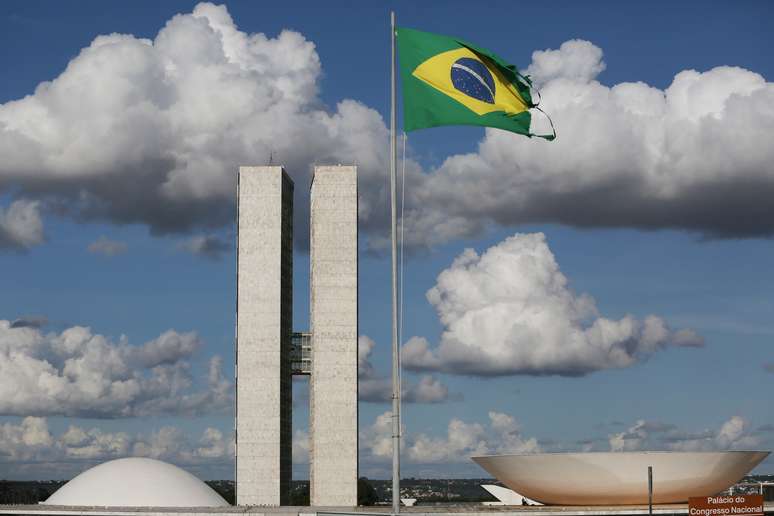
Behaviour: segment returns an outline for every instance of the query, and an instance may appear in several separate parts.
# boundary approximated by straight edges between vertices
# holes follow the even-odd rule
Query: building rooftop
[[[147,458],[124,458],[106,462],[89,469],[72,479],[39,505],[36,513],[47,510],[51,507],[97,506],[150,507],[229,507],[228,502],[198,478],[178,467],[161,461]]]

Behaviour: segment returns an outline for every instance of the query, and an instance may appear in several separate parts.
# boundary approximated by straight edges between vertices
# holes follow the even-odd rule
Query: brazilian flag
[[[538,136],[552,141],[556,135],[537,135],[530,133],[531,108],[537,108],[530,93],[531,82],[528,77],[521,75],[515,66],[505,62],[492,52],[459,39],[405,28],[398,28],[396,34],[403,88],[404,131],[447,125],[475,125],[499,128],[528,136]]]

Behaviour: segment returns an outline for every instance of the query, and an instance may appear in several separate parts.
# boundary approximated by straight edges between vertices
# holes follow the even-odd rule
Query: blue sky
[[[478,449],[498,453],[508,436],[511,451],[608,450],[623,439],[625,449],[718,449],[774,446],[774,350],[771,197],[774,174],[770,145],[774,108],[771,22],[774,8],[767,2],[487,4],[486,8],[463,2],[332,4],[229,2],[224,9],[194,10],[197,2],[63,3],[3,2],[0,6],[0,156],[0,308],[3,371],[19,372],[19,383],[1,386],[0,476],[22,478],[67,477],[96,462],[123,454],[147,454],[182,464],[209,478],[233,477],[229,444],[233,421],[225,382],[233,381],[235,270],[232,185],[237,164],[262,164],[275,155],[296,179],[297,231],[303,236],[309,164],[336,160],[360,165],[361,215],[360,332],[376,343],[367,359],[379,375],[389,373],[389,262],[379,242],[386,234],[384,123],[388,124],[388,14],[394,8],[400,25],[461,37],[489,48],[535,77],[560,137],[553,145],[481,127],[450,127],[409,134],[404,340],[424,338],[434,364],[409,357],[406,378],[421,402],[404,404],[404,476],[484,476],[466,457]],[[389,461],[374,451],[379,438],[378,416],[389,410],[388,403],[360,400],[361,470],[370,477],[387,478]],[[223,53],[212,20],[228,12],[236,38],[265,33],[253,56],[231,57],[242,75],[218,63]],[[300,236],[295,257],[294,328],[308,325],[308,256]],[[567,342],[525,315],[518,329],[493,314],[500,304],[522,313],[551,314],[556,327],[568,326],[566,337],[581,339],[577,353],[566,355]],[[34,371],[25,374],[18,353],[71,382],[54,404]],[[515,358],[498,369],[486,361],[486,350],[500,347],[541,352],[529,365]],[[304,385],[296,383],[297,478],[304,478]],[[137,368],[142,392],[130,400],[98,390],[133,377],[125,368]],[[502,340],[466,340],[468,315],[494,325]],[[503,291],[481,286],[482,302],[465,285],[487,275],[491,267],[502,274]],[[626,336],[599,340],[584,331],[604,318]],[[630,352],[620,361],[591,352],[609,340]],[[425,297],[433,288],[464,305],[463,315]],[[78,350],[63,351],[64,333],[76,325],[92,329],[76,338]],[[650,339],[643,325],[651,314],[668,328],[659,339]],[[98,35],[132,34],[79,55]],[[451,265],[468,247],[479,253],[465,268]],[[443,347],[465,350],[466,361],[444,360]],[[582,293],[593,297],[597,311],[576,309]],[[161,57],[134,45],[136,38],[149,38]],[[505,414],[513,420],[498,428],[491,414]],[[66,368],[67,357],[81,365],[81,376]],[[375,398],[384,381],[369,377]],[[756,470],[774,474],[771,458]],[[421,391],[423,377],[440,388]],[[524,286],[534,294],[512,294]],[[544,233],[543,241],[522,235]]]

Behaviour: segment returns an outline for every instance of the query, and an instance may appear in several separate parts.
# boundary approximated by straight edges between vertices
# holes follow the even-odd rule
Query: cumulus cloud
[[[222,374],[222,359],[217,356],[210,358],[205,387],[198,387],[191,373],[190,359],[201,343],[196,333],[180,333],[170,330],[141,345],[131,345],[125,335],[114,341],[85,327],[75,326],[58,333],[44,333],[35,326],[15,326],[8,321],[0,320],[0,415],[59,415],[102,418],[125,417],[155,414],[196,414],[230,410],[233,398],[232,383]]]
[[[292,443],[292,460],[294,464],[307,464],[311,461],[309,460],[310,444],[309,435],[307,431],[299,429],[296,429],[293,434]]]
[[[139,432],[123,431],[109,431],[96,427],[85,427],[73,424],[60,432],[52,432],[45,417],[28,417],[0,424],[0,473],[15,478],[67,478],[96,463],[126,456],[150,457],[182,465],[189,469],[211,472],[218,465],[226,476],[233,466],[235,443],[233,433],[208,426],[197,436],[177,426],[168,425]],[[491,411],[485,423],[467,422],[455,417],[450,421],[444,435],[434,436],[423,433],[406,433],[404,428],[404,465],[429,465],[444,469],[448,463],[478,471],[468,456],[483,453],[533,452],[541,451],[537,440],[523,435],[518,423],[508,414]],[[362,467],[369,472],[389,464],[392,455],[390,412],[376,416],[372,424],[360,426],[360,454]],[[293,437],[293,464],[300,465],[309,463],[309,438],[306,429],[295,429]]]
[[[139,432],[109,431],[96,427],[88,428],[73,424],[59,433],[51,431],[46,418],[29,416],[0,424],[0,474],[17,478],[67,478],[96,463],[126,456],[144,456],[172,462],[190,469],[211,472],[218,466],[224,475],[233,470],[235,442],[233,433],[208,426],[197,436],[177,426],[168,425]],[[535,453],[545,451],[544,446],[550,446],[551,450],[568,450],[574,446],[525,436],[519,423],[511,415],[491,410],[484,422],[467,421],[452,417],[441,436],[403,431],[404,465],[433,475],[448,472],[450,463],[457,469],[470,466],[470,472],[479,471],[468,458],[474,454]],[[770,430],[762,427],[752,432],[747,421],[735,415],[716,428],[690,433],[671,424],[655,421],[639,420],[622,432],[610,434],[604,442],[613,451],[636,450],[679,450],[702,451],[755,448],[764,443],[758,434]],[[362,426],[360,432],[360,454],[362,467],[368,471],[384,471],[392,456],[390,411],[375,417],[372,424]],[[309,460],[309,434],[303,429],[295,429],[293,439],[293,464],[307,464]],[[599,439],[586,439],[573,443],[588,451],[601,450]]]
[[[233,222],[237,166],[267,163],[270,158],[285,165],[298,184],[308,184],[310,163],[358,163],[363,198],[360,203],[361,221],[367,228],[374,216],[374,200],[380,203],[387,152],[387,130],[379,113],[356,101],[346,99],[329,111],[317,96],[322,67],[314,44],[299,33],[286,29],[275,37],[238,30],[226,7],[200,2],[191,13],[173,16],[152,40],[125,34],[99,35],[71,61],[60,75],[40,84],[29,96],[0,105],[0,189],[47,202],[52,208],[79,221],[93,220],[145,224],[156,234],[227,226]],[[298,202],[296,233],[302,242],[309,213],[304,202]]]
[[[688,432],[679,429],[674,425],[651,421],[639,420],[624,431],[609,435],[608,442],[611,451],[663,450],[684,451],[711,451],[755,448],[761,444],[760,439],[751,431],[749,423],[743,418],[739,416],[734,416],[725,421],[718,429],[707,429],[697,432]]]
[[[377,372],[370,359],[371,354],[375,346],[375,342],[367,336],[361,335],[358,339],[358,393],[360,401],[371,402],[392,402],[392,384],[391,377]],[[450,394],[448,387],[437,378],[431,375],[422,375],[417,384],[403,378],[401,397],[402,401],[408,403],[440,403],[452,400],[462,400],[461,394]]]
[[[99,237],[96,241],[92,242],[87,248],[88,251],[94,254],[101,254],[110,257],[123,254],[127,251],[128,247],[126,243],[109,239],[103,235]]]
[[[284,163],[298,185],[308,184],[311,163],[357,163],[360,177],[360,222],[372,248],[383,247],[386,217],[384,172],[388,162],[388,132],[381,114],[355,100],[344,99],[330,110],[323,105],[318,92],[323,68],[313,42],[288,29],[275,36],[240,31],[225,7],[202,2],[190,13],[174,16],[151,40],[124,34],[101,35],[83,48],[60,75],[42,83],[26,97],[0,105],[0,191],[17,195],[34,223],[25,231],[0,229],[0,247],[23,249],[42,241],[42,231],[36,203],[45,203],[52,211],[76,219],[146,224],[154,234],[218,229],[233,223],[236,171],[239,164]],[[559,140],[550,143],[523,138],[503,131],[488,130],[475,153],[450,156],[437,170],[424,171],[410,158],[407,163],[406,243],[416,247],[434,246],[456,238],[478,235],[493,223],[510,226],[531,222],[551,222],[583,227],[681,228],[719,237],[759,237],[773,234],[774,150],[767,140],[774,125],[774,85],[755,72],[731,66],[681,71],[664,90],[639,82],[605,85],[596,80],[605,67],[602,49],[585,40],[569,40],[556,49],[536,50],[526,70],[541,88],[543,103],[559,130]],[[304,199],[296,199],[296,242],[306,246],[308,207]]]
[[[671,430],[675,430],[676,426],[657,422],[642,420],[638,420],[634,425],[623,431],[609,436],[610,451],[633,451],[640,450],[648,437],[655,433],[662,433]]]
[[[401,400],[408,403],[438,403],[453,400],[458,401],[462,399],[462,395],[458,393],[451,395],[447,386],[443,383],[438,378],[431,375],[422,375],[417,383],[409,383],[407,386],[405,381],[403,387]]]
[[[17,423],[8,421],[0,426],[0,454],[5,458],[0,463],[0,473],[15,478],[20,476],[51,479],[53,470],[63,476],[71,476],[92,465],[104,461],[129,456],[149,457],[188,466],[200,466],[232,463],[234,455],[234,437],[225,435],[220,429],[209,427],[204,430],[199,438],[194,438],[177,427],[167,426],[146,433],[106,432],[99,428],[84,428],[72,424],[58,436],[51,432],[46,418],[28,416]]]
[[[11,203],[5,211],[0,205],[0,251],[7,250],[24,251],[42,243],[44,239],[43,223],[39,211],[40,202],[20,199]],[[2,182],[0,178],[0,192],[2,192]]]
[[[525,439],[521,434],[519,426],[511,416],[497,412],[489,412],[489,422],[488,427],[478,423],[468,423],[455,418],[450,421],[447,428],[447,434],[445,438],[439,438],[429,437],[424,434],[419,434],[407,448],[408,456],[415,462],[423,463],[446,462],[467,462],[471,456],[492,454],[511,453],[535,453],[541,451],[536,438]]]
[[[433,349],[425,338],[413,337],[403,347],[403,364],[408,369],[418,371],[442,371],[451,373],[489,376],[517,374],[543,375],[550,374],[577,376],[604,369],[628,367],[663,349],[673,346],[701,346],[703,339],[690,330],[672,331],[661,318],[651,315],[641,320],[629,315],[617,320],[605,318],[598,313],[594,300],[586,294],[578,295],[572,292],[542,234],[515,234],[479,255],[473,249],[466,249],[438,276],[436,285],[427,292],[427,298],[435,308],[444,327],[439,346]]]
[[[433,221],[465,221],[444,226],[441,240],[470,236],[490,224],[510,226],[526,223],[559,223],[577,227],[630,227],[648,229],[672,228],[695,231],[710,237],[770,237],[774,232],[774,205],[769,201],[774,194],[774,148],[768,143],[774,124],[774,85],[755,72],[725,65],[705,71],[686,70],[677,74],[665,90],[638,81],[606,86],[596,79],[605,68],[602,50],[588,41],[573,40],[563,43],[558,50],[535,51],[526,72],[533,74],[542,94],[542,104],[555,123],[559,136],[554,143],[520,137],[500,130],[487,130],[475,153],[452,156],[420,182],[406,190],[412,195],[405,220],[407,234],[420,238]]]
[[[205,235],[196,235],[187,240],[179,245],[179,248],[193,255],[216,261],[231,249],[231,245],[217,235],[211,234]]]
[[[409,462],[421,464],[444,463],[468,463],[470,456],[503,453],[531,453],[540,451],[540,446],[535,438],[527,438],[522,435],[520,426],[514,418],[506,414],[490,410],[487,423],[467,422],[455,417],[449,421],[445,436],[432,436],[425,433],[407,434],[404,429],[403,447],[404,455]],[[365,461],[373,461],[386,460],[392,456],[391,434],[392,430],[391,413],[387,412],[376,418],[375,422],[361,432],[361,450],[366,453]]]
[[[533,52],[531,63],[525,71],[536,86],[540,87],[551,81],[559,79],[565,79],[585,83],[592,81],[607,67],[603,60],[603,53],[601,49],[588,41],[575,39],[563,42],[558,50],[549,49]]]

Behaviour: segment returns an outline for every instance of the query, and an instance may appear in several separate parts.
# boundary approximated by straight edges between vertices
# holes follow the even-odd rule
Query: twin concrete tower
[[[357,361],[358,313],[357,171],[355,166],[315,166],[311,187],[310,236],[310,332],[294,333],[292,329],[293,265],[293,182],[281,166],[240,167],[238,181],[236,396],[236,495],[238,505],[287,505],[292,469],[292,375],[310,375],[310,503],[317,506],[357,506],[358,444]]]

